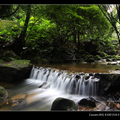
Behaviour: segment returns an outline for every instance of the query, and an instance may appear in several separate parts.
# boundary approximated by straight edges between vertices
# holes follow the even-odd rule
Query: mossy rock
[[[90,54],[85,57],[87,58],[93,58],[93,56],[94,55]]]
[[[6,91],[4,87],[0,86],[0,97],[3,97],[5,95],[5,91]]]
[[[112,59],[108,58],[107,57],[106,61],[112,61]]]
[[[77,110],[77,107],[75,103],[74,102],[74,101],[67,99],[59,97],[60,98],[56,98],[53,102],[51,108],[51,110]]]
[[[118,57],[115,59],[120,60],[120,56],[116,56]]]
[[[28,78],[30,74],[30,72],[32,68],[32,63],[31,65],[30,60],[14,60],[16,61],[7,62],[9,63],[4,63],[0,65],[0,74],[1,72],[0,77],[0,81],[9,82],[9,83],[20,80]]]
[[[4,60],[0,59],[0,64],[4,63]]]
[[[98,55],[97,54],[94,58],[96,59],[94,60],[100,60],[102,58]]]
[[[19,69],[24,67],[28,67],[26,66],[31,65],[30,60],[16,60],[3,64],[3,66],[8,67],[16,68]]]
[[[117,65],[117,62],[108,62],[107,65]]]

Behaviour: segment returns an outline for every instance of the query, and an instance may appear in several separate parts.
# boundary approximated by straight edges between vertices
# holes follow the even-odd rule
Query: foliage
[[[84,49],[83,44],[90,43],[94,46],[95,45],[94,49],[93,50],[91,45],[91,49],[86,52],[93,53],[90,51],[99,51],[103,52],[110,53],[111,49],[115,54],[115,45],[113,45],[109,34],[111,31],[111,26],[108,20],[106,19],[97,5],[31,5],[31,8],[30,17],[25,35],[25,37],[22,41],[22,46],[23,48],[20,54],[22,58],[26,58],[33,59],[35,62],[37,58],[38,59],[44,63],[48,63],[50,59],[51,60],[62,60],[62,53],[63,53],[65,49],[74,49],[75,51],[79,50]],[[11,41],[11,40],[17,42],[17,41],[21,34],[24,29],[26,19],[27,15],[27,6],[25,5],[20,5],[19,9],[11,16],[7,18],[4,20],[0,20],[0,40],[2,40],[6,42]],[[19,5],[13,5],[7,9],[13,12],[14,12],[18,6]],[[19,44],[15,44],[17,49]],[[0,9],[2,9],[1,7],[0,5]]]

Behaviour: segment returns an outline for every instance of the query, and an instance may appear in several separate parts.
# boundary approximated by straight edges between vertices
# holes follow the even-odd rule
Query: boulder
[[[84,61],[89,62],[95,62],[94,58],[88,58]]]
[[[56,98],[53,102],[51,108],[51,110],[77,110],[77,107],[75,103],[74,102],[74,101],[67,99],[59,97],[60,98]]]
[[[6,63],[0,65],[0,74],[1,72],[0,77],[0,81],[9,82],[9,83],[19,81],[19,80],[28,78],[30,74],[30,72],[32,68],[32,66],[29,60],[17,60],[13,61]]]
[[[112,92],[120,91],[120,86],[119,88],[120,84],[120,74],[103,74],[105,73],[101,74],[96,73],[95,76],[96,77],[100,79],[100,93],[99,94],[103,95],[108,94]]]
[[[78,102],[79,107],[80,106],[83,106],[96,107],[96,105],[94,101],[89,98],[84,98]]]
[[[106,61],[108,61],[108,62],[113,60],[111,58],[107,58]]]
[[[117,65],[117,62],[108,62],[107,65]]]
[[[0,86],[0,97],[3,97],[5,93],[5,91],[6,91],[4,87]]]
[[[4,106],[7,101],[8,94],[5,88],[1,86],[0,87],[0,108],[1,106],[2,108],[3,104]]]

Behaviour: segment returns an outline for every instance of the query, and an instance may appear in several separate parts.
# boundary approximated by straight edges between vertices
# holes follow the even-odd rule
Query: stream
[[[7,90],[9,94],[9,97],[11,101],[8,101],[4,106],[0,108],[0,110],[5,111],[17,110],[28,111],[50,111],[52,103],[56,98],[61,97],[66,98],[72,100],[76,103],[82,99],[82,98],[89,97],[89,96],[96,97],[97,93],[98,83],[96,82],[100,81],[95,78],[93,80],[91,76],[87,82],[86,82],[84,76],[80,75],[81,77],[77,82],[75,81],[74,80],[75,76],[74,75],[68,76],[66,78],[66,72],[60,72],[59,70],[65,70],[73,71],[77,72],[94,73],[108,73],[110,69],[111,70],[114,70],[119,67],[116,65],[96,64],[87,63],[83,64],[72,63],[70,64],[62,64],[42,65],[36,65],[39,67],[33,67],[29,78],[21,81],[15,84],[8,84],[0,81],[0,85],[3,85]],[[50,67],[54,68],[59,69],[57,70],[53,69]],[[71,90],[75,92],[71,94]],[[74,89],[74,82],[76,87]],[[45,69],[42,67],[46,67]]]
[[[77,72],[92,73],[110,73],[108,72],[113,71],[118,68],[119,68],[120,65],[107,65],[107,63],[105,62],[100,62],[86,63],[87,62],[81,63],[73,63],[75,62],[71,63],[59,64],[34,64],[37,66],[42,67],[40,66],[47,67],[51,67],[63,70],[65,70]]]

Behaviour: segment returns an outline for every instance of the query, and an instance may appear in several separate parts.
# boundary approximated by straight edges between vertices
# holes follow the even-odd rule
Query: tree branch
[[[15,11],[8,15],[2,16],[0,16],[1,18],[10,17],[11,16],[19,9],[20,5],[19,4]]]

